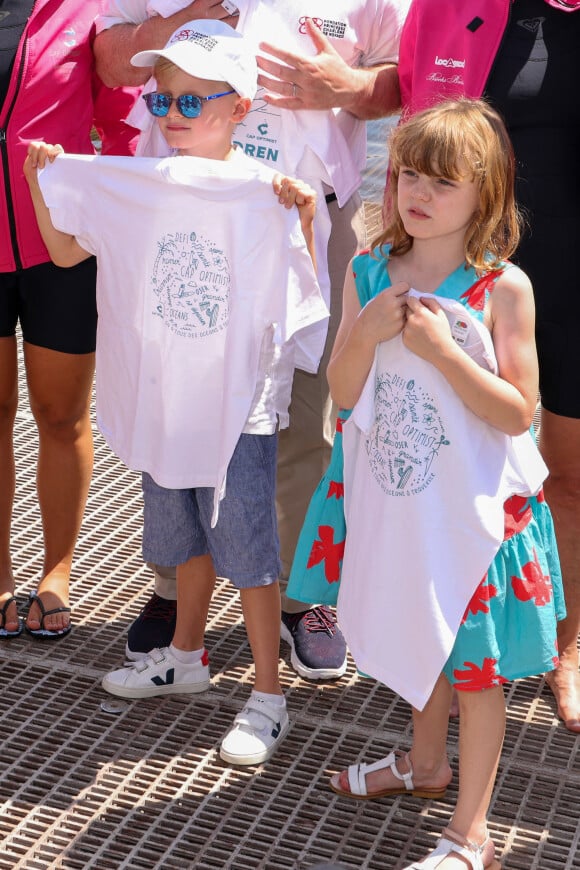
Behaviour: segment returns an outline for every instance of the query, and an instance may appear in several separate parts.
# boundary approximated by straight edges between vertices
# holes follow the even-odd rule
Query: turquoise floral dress
[[[556,621],[565,617],[561,575],[552,518],[541,491],[534,497],[514,495],[504,503],[504,538],[498,552],[467,606],[444,672],[453,686],[463,690],[481,690],[515,679],[551,670],[558,665]],[[343,505],[344,486],[343,481],[342,425],[351,413],[343,410],[339,413],[334,447],[329,467],[312,498],[299,539],[287,593],[300,601],[336,604],[346,533]],[[435,294],[462,302],[472,316],[482,321],[487,301],[499,276],[510,265],[506,263],[481,277],[462,265],[441,284]],[[354,258],[353,267],[361,307],[391,283],[388,273],[388,246],[381,253],[364,252]]]

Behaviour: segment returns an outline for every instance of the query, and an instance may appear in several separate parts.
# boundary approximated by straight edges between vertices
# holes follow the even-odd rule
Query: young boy
[[[277,422],[286,423],[293,368],[292,344],[300,330],[327,317],[311,263],[315,194],[306,184],[276,174],[232,148],[233,129],[248,111],[256,89],[257,67],[241,36],[220,21],[195,21],[181,27],[163,50],[141,52],[131,59],[136,66],[153,66],[158,90],[143,97],[177,159],[84,158],[61,154],[60,146],[32,143],[24,169],[45,243],[57,265],[70,266],[95,252],[99,267],[99,307],[97,417],[111,448],[131,467],[143,471],[143,486],[148,492],[143,541],[144,559],[164,565],[177,565],[178,597],[177,622],[172,644],[104,677],[103,688],[127,699],[206,690],[209,686],[208,656],[204,646],[204,631],[216,575],[228,577],[238,589],[255,667],[255,686],[250,698],[221,743],[220,755],[230,764],[251,765],[268,760],[286,734],[288,718],[278,676],[280,601],[278,583],[279,561],[274,499]],[[270,206],[272,185],[285,210]],[[300,223],[289,209],[298,205]]]

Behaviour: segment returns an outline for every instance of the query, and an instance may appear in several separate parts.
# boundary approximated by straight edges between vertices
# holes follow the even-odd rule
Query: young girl
[[[442,104],[413,117],[394,132],[390,148],[390,212],[385,230],[372,249],[355,257],[345,284],[343,316],[328,369],[332,396],[342,407],[355,409],[343,430],[347,536],[338,603],[340,624],[359,668],[402,694],[413,706],[414,741],[409,754],[394,753],[374,764],[357,764],[330,779],[333,790],[344,796],[366,798],[407,793],[422,797],[443,797],[452,775],[445,749],[452,687],[460,690],[459,799],[448,828],[431,855],[409,867],[444,870],[499,868],[486,820],[505,731],[504,682],[553,669],[557,665],[556,620],[564,616],[559,569],[550,515],[540,490],[546,471],[530,433],[538,389],[532,290],[527,276],[506,260],[516,248],[520,226],[513,195],[514,161],[507,133],[498,115],[483,102],[465,99]]]

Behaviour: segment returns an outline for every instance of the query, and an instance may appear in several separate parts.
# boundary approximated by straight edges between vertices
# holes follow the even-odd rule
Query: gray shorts
[[[228,578],[237,589],[270,585],[277,580],[280,572],[279,544],[275,506],[277,435],[257,435],[241,434],[228,467],[225,498],[220,502],[218,523],[211,529],[214,497],[214,488],[170,489],[161,487],[145,472],[142,476],[144,503],[143,556],[145,561],[165,566],[177,566],[196,556],[211,554],[217,575]]]

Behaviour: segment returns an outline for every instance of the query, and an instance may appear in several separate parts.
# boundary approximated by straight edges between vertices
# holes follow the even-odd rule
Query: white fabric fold
[[[346,542],[338,604],[338,619],[358,668],[389,686],[419,710],[424,707],[450,653],[466,606],[498,551],[504,535],[504,501],[513,494],[535,495],[548,472],[529,432],[514,439],[484,422],[466,407],[436,368],[404,347],[401,335],[377,347],[373,367],[351,416],[343,428]],[[461,346],[481,365],[496,373],[497,366],[489,331],[459,303],[436,295]]]

